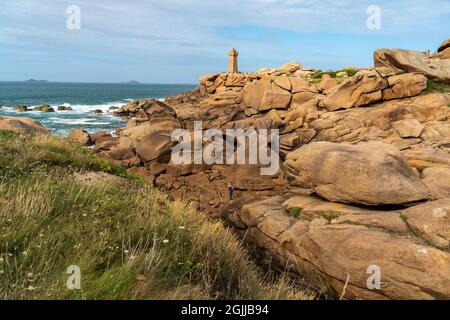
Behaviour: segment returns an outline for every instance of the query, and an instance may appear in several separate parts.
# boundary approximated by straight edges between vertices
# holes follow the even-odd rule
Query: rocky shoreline
[[[434,83],[450,85],[450,47],[447,39],[434,55],[399,49],[381,49],[374,53],[374,68],[321,74],[295,63],[289,63],[277,69],[264,68],[253,74],[213,74],[202,77],[198,88],[192,92],[168,98],[163,102],[152,100],[135,101],[115,111],[115,115],[129,118],[127,127],[117,130],[116,137],[107,132],[89,134],[81,128],[71,132],[68,138],[84,145],[92,146],[95,153],[106,157],[140,175],[175,198],[191,201],[210,216],[223,219],[254,249],[259,261],[272,268],[285,272],[300,283],[310,286],[328,297],[338,298],[344,291],[346,299],[450,299],[450,93],[429,90]],[[280,133],[280,154],[282,165],[278,173],[272,176],[260,176],[260,165],[211,165],[203,164],[177,165],[171,162],[171,152],[176,144],[170,137],[175,129],[193,129],[195,121],[202,121],[204,129],[278,129]],[[12,128],[30,133],[43,132],[39,125],[20,118],[0,117],[0,129]],[[367,283],[370,266],[378,266],[381,271],[381,288],[370,289]],[[235,186],[235,199],[230,202],[227,197],[227,186],[230,182]]]

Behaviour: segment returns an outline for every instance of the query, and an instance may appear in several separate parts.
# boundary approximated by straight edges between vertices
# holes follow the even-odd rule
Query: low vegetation
[[[315,80],[321,80],[323,75],[327,74],[331,76],[333,78],[337,78],[337,74],[341,72],[346,72],[349,77],[354,76],[358,71],[359,70],[347,69],[341,69],[343,70],[333,71],[327,71],[317,70],[311,75],[311,79],[314,81]]]
[[[29,137],[2,131],[0,138],[0,299],[308,299],[312,297],[283,279],[273,279],[263,275],[251,261],[235,236],[219,222],[211,222],[187,203],[173,202],[139,178],[114,165],[107,160],[95,157],[89,151],[63,139],[49,136]],[[70,290],[67,286],[69,266],[78,266],[81,272],[81,290]]]
[[[302,209],[300,208],[292,208],[289,213],[290,216],[295,218],[299,218],[302,211]]]
[[[426,94],[438,92],[439,93],[450,93],[450,85],[447,84],[437,83],[432,80],[428,80],[428,86],[426,90],[425,91]]]

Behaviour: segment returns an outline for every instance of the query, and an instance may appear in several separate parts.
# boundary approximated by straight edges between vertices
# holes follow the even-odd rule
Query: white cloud
[[[396,1],[384,0],[320,0],[229,0],[225,1],[183,0],[139,0],[133,1],[111,0],[13,0],[0,3],[0,45],[17,46],[17,55],[26,55],[26,49],[40,51],[45,50],[49,60],[71,56],[79,51],[85,56],[103,56],[104,64],[110,59],[127,59],[134,61],[145,62],[153,68],[174,67],[200,68],[202,73],[218,62],[217,54],[234,44],[245,51],[262,55],[265,51],[269,56],[275,49],[280,56],[284,48],[274,49],[274,45],[280,46],[275,38],[273,44],[266,40],[244,40],[230,39],[217,31],[229,27],[242,27],[245,34],[245,26],[259,27],[265,30],[283,30],[305,34],[336,34],[399,37],[429,38],[430,34],[439,36],[450,29],[450,2],[442,0],[400,0]],[[381,31],[375,34],[366,28],[367,7],[373,3],[381,7],[383,23]],[[82,31],[70,31],[66,29],[66,8],[73,4],[80,5],[82,12]],[[343,49],[351,56],[351,43],[346,43]],[[285,49],[296,49],[296,43],[288,43]],[[315,52],[319,49],[304,47],[304,51]],[[263,66],[265,61],[253,60]],[[335,52],[337,61],[342,53]],[[326,44],[327,38],[320,40]]]

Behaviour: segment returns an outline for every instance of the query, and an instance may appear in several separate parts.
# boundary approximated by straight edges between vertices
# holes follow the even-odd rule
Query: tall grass
[[[187,203],[178,201],[172,202],[163,194],[147,185],[143,181],[104,159],[97,158],[88,151],[63,139],[47,136],[32,137],[0,132],[0,298],[5,299],[310,299],[309,295],[282,280],[266,281],[233,234],[219,223],[210,221],[201,213],[197,212]],[[123,178],[111,179],[100,179],[94,184],[85,184],[75,177],[91,171],[107,172]],[[81,290],[70,290],[66,284],[68,277],[67,268],[74,265],[81,269]]]

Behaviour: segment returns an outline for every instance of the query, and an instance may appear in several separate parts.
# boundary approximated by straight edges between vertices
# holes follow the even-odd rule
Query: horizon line
[[[198,83],[169,83],[165,82],[157,83],[148,83],[136,81],[139,83],[130,83],[130,81],[124,82],[93,82],[87,81],[89,82],[73,81],[61,81],[39,80],[31,81],[27,80],[0,80],[0,83],[14,83],[37,84],[46,84],[50,83],[63,84],[110,84],[133,85],[137,86],[142,85],[198,85]]]

